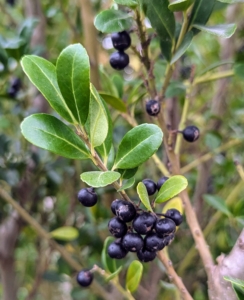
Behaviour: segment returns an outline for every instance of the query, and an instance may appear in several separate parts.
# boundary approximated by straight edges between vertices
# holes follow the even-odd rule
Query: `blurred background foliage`
[[[15,200],[19,203],[49,232],[62,226],[71,226],[78,229],[79,235],[74,241],[58,241],[79,261],[88,268],[95,263],[101,266],[101,254],[105,238],[109,235],[107,224],[111,217],[110,204],[118,195],[109,187],[98,189],[99,203],[91,209],[80,206],[76,198],[77,191],[85,185],[78,178],[82,172],[93,170],[92,166],[86,161],[76,162],[53,155],[30,144],[22,137],[19,126],[23,118],[34,112],[46,112],[50,110],[45,101],[24,75],[19,62],[21,57],[26,54],[36,54],[46,57],[54,63],[61,50],[68,45],[75,42],[85,43],[84,34],[87,23],[82,17],[82,1],[55,0],[51,1],[28,0],[0,1],[0,185],[10,192]],[[223,252],[228,253],[233,246],[244,223],[244,188],[235,166],[234,161],[244,164],[243,144],[244,132],[244,65],[240,67],[244,60],[244,6],[238,4],[236,8],[217,2],[209,24],[236,22],[238,29],[233,37],[225,42],[212,35],[201,33],[195,37],[191,46],[177,65],[172,82],[167,90],[165,103],[172,129],[176,129],[185,95],[185,81],[189,76],[189,70],[193,65],[197,75],[210,66],[224,60],[230,63],[219,68],[235,68],[237,75],[223,81],[210,81],[197,86],[187,120],[188,125],[194,124],[201,129],[201,139],[192,145],[184,143],[181,157],[182,165],[187,165],[201,156],[235,140],[240,140],[241,143],[230,145],[213,156],[211,160],[187,171],[185,175],[189,181],[189,191],[202,228],[209,226],[207,239],[215,259]],[[75,282],[75,273],[56,251],[53,251],[45,240],[40,239],[31,227],[20,221],[14,249],[14,259],[16,274],[17,299],[46,299],[101,299],[94,294],[92,289],[81,289]],[[138,123],[150,122],[149,117],[145,114],[144,105],[147,95],[144,90],[140,62],[131,49],[127,50],[130,56],[130,66],[121,72],[115,71],[109,66],[109,56],[112,52],[111,42],[108,36],[98,33],[94,40],[99,64],[100,90],[134,103],[133,110]],[[169,249],[170,256],[192,295],[197,300],[207,299],[206,277],[201,262],[195,253],[192,237],[185,221]],[[134,296],[138,299],[179,299],[175,288],[168,280],[161,263],[157,261],[145,266],[141,284]],[[161,54],[157,37],[150,45],[151,57],[155,60],[154,69],[157,87],[160,87],[164,79],[165,61]],[[114,123],[114,141],[115,147],[131,126],[121,116],[120,112],[113,109],[112,116]],[[136,183],[148,177],[156,181],[162,176],[151,160],[138,169],[136,176]],[[0,226],[4,226],[7,220],[13,213],[12,208],[0,198]],[[87,16],[92,20],[95,14],[111,5],[109,0],[90,1],[93,14]],[[120,274],[121,284],[125,282],[125,271],[130,262],[137,257],[132,254],[121,263],[125,266]],[[137,200],[135,188],[130,188],[128,192],[132,199]],[[132,32],[133,45],[137,43],[137,36]],[[218,211],[219,215],[217,221],[211,222]],[[220,105],[216,97],[224,97]],[[164,152],[161,148],[159,155],[164,159]],[[103,279],[97,276],[99,281],[107,286]],[[0,284],[0,299],[4,287]],[[216,109],[215,104],[221,106]]]

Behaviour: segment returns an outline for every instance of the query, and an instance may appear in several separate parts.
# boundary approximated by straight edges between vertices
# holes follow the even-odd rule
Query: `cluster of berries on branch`
[[[129,58],[128,54],[124,52],[124,51],[130,47],[131,43],[131,39],[129,33],[126,31],[121,31],[123,32],[113,33],[111,36],[112,43],[114,48],[119,51],[113,53],[110,57],[110,63],[111,67],[117,70],[122,70],[129,65]]]

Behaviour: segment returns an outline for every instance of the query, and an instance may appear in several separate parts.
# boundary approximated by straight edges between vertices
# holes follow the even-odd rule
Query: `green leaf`
[[[137,186],[137,193],[140,199],[144,205],[149,211],[153,211],[151,206],[147,190],[144,184],[142,183],[144,182],[139,182]]]
[[[182,42],[177,50],[173,56],[170,63],[172,64],[176,62],[187,50],[191,44],[193,37],[193,32],[191,31],[187,33],[184,38]]]
[[[138,169],[138,167],[131,169],[118,169],[118,171],[121,175],[121,178],[124,179],[129,179],[135,175]]]
[[[219,2],[231,4],[240,3],[244,3],[244,0],[218,0]]]
[[[102,92],[99,92],[99,94],[106,102],[107,103],[111,106],[117,110],[122,112],[126,112],[127,110],[126,111],[126,106],[124,102],[120,99],[112,95],[107,94]]]
[[[3,47],[2,47],[0,43],[0,61],[4,66],[6,69],[8,62],[8,57],[7,53]]]
[[[58,84],[66,104],[76,120],[79,124],[84,125],[86,121],[88,116],[90,96],[90,65],[89,58],[85,49],[81,44],[75,44],[67,47],[63,50],[59,56],[57,61],[56,68]]]
[[[32,55],[27,55],[22,58],[21,63],[23,69],[26,74],[32,83],[33,83],[46,99],[54,110],[60,114],[64,119],[71,123],[77,123],[77,122],[72,114],[63,98],[57,82],[56,70],[54,65],[48,61],[40,57]]]
[[[101,256],[101,260],[105,270],[108,272],[113,274],[117,270],[116,265],[116,260],[109,257],[107,250],[109,246],[114,240],[114,238],[110,236],[109,236],[105,239]]]
[[[27,43],[29,43],[33,33],[34,28],[36,27],[39,22],[40,21],[36,18],[29,18],[25,19],[21,26],[19,30],[19,37],[24,39]]]
[[[117,190],[117,192],[128,189],[129,188],[133,186],[135,182],[135,178],[133,177],[129,179],[124,182],[120,189]]]
[[[187,187],[188,183],[187,179],[183,176],[179,175],[177,175],[169,178],[162,186],[159,191],[155,200],[156,203],[161,203],[166,201],[172,198],[177,195],[181,192]]]
[[[93,85],[91,85],[91,95],[89,111],[89,132],[90,142],[91,144],[94,148],[101,145],[105,140],[107,136],[109,127],[106,109],[105,108],[101,99],[98,93]]]
[[[243,288],[244,288],[244,281],[240,279],[236,278],[232,278],[228,276],[224,276],[224,278],[225,280],[230,282]]]
[[[176,11],[183,11],[187,10],[187,8],[195,1],[193,0],[176,0],[172,2],[171,2],[168,7],[171,11],[175,12]]]
[[[118,74],[116,74],[112,77],[112,81],[117,90],[119,98],[122,98],[123,94],[124,84],[124,80],[122,76]]]
[[[224,24],[212,26],[204,26],[200,24],[194,24],[193,27],[205,32],[215,35],[219,37],[226,38],[230,38],[234,33],[237,27],[236,28],[236,24]]]
[[[143,271],[143,266],[139,261],[135,260],[130,264],[126,276],[126,289],[130,291],[131,293],[137,290],[138,287],[140,283]]]
[[[74,131],[58,119],[50,115],[46,114],[34,114],[24,119],[24,120],[21,124],[21,129],[22,133],[27,140],[33,144],[39,147],[62,156],[73,159],[85,159],[90,158],[90,154],[84,143],[74,132]]]
[[[88,184],[89,186],[96,187],[103,187],[108,185],[116,181],[120,178],[120,173],[112,171],[104,171],[106,172],[98,171],[92,171],[90,172],[86,172],[81,174],[80,176],[81,180]]]
[[[27,43],[25,39],[18,37],[16,37],[11,39],[5,40],[1,40],[1,45],[5,50],[10,58],[11,57],[12,57],[18,61],[19,61],[24,54],[26,49]]]
[[[170,2],[167,0],[140,0],[142,4],[142,7],[146,16],[147,16],[150,21],[152,26],[156,31],[160,39],[161,49],[167,60],[170,60],[171,56],[171,51],[174,40],[175,28],[175,20],[173,12],[170,11],[168,7]]]
[[[115,160],[115,164],[113,169],[119,168],[124,169],[131,169],[136,167],[140,165],[151,157],[157,150],[161,144],[163,138],[163,134],[160,128],[153,124],[143,124],[138,126],[137,126],[132,129],[128,132],[126,134],[123,138],[118,148],[117,154]]]
[[[166,91],[165,96],[168,97],[172,97],[177,96],[184,95],[186,91],[186,86],[180,81],[172,81],[169,85]]]
[[[111,77],[107,73],[102,66],[99,67],[99,72],[102,89],[104,93],[114,96],[118,98],[119,96],[119,94],[116,86]]]
[[[206,194],[204,195],[203,196],[204,200],[210,205],[219,211],[228,216],[230,216],[232,215],[223,199],[219,196],[215,195]]]
[[[123,12],[118,10],[110,9],[111,10],[106,10],[101,12],[97,15],[95,19],[94,24],[97,29],[98,30],[104,33],[108,33],[119,32],[129,29],[132,25],[133,21],[133,19],[129,13]]]
[[[118,275],[121,271],[123,268],[123,266],[120,266],[116,271],[107,277],[106,278],[106,282],[108,282],[118,276]]]
[[[244,63],[236,63],[234,66],[234,71],[235,75],[236,75],[241,78],[244,79]]]
[[[134,8],[137,7],[138,4],[136,0],[114,0],[114,2],[120,5],[122,5]]]
[[[234,61],[228,60],[224,61],[220,61],[212,64],[207,67],[200,72],[199,72],[198,76],[200,76],[214,69],[224,65],[229,64],[233,65],[234,63]],[[197,79],[196,77],[195,79]]]
[[[61,227],[56,229],[51,232],[50,233],[52,237],[52,238],[64,241],[70,241],[74,240],[79,237],[79,232],[76,228],[68,226],[64,226],[66,227]]]
[[[242,280],[229,277],[225,276],[227,277],[224,277],[225,280],[231,282],[233,290],[235,291],[236,295],[239,300],[243,300],[244,298],[244,281]]]

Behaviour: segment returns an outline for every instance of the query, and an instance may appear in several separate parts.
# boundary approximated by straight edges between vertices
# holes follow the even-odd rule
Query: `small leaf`
[[[144,182],[139,182],[137,186],[137,193],[140,199],[144,205],[149,211],[153,211],[151,206],[147,190],[144,184],[142,183]]]
[[[131,293],[137,290],[138,287],[140,283],[143,271],[143,266],[139,261],[135,260],[130,264],[126,276],[126,289],[130,291]]]
[[[107,250],[109,246],[113,241],[114,243],[114,238],[110,236],[109,236],[105,239],[101,256],[101,260],[105,270],[108,272],[113,274],[117,270],[116,263],[115,259],[110,258],[110,256],[108,254]]]
[[[207,67],[199,72],[198,76],[200,76],[214,69],[224,65],[229,64],[233,65],[234,63],[234,61],[228,60],[224,61],[220,61],[212,64]],[[196,77],[195,79],[197,79]]]
[[[73,131],[73,130],[63,123],[58,119],[50,115],[46,114],[34,114],[24,119],[24,120],[21,124],[21,129],[22,133],[27,140],[31,143],[41,148],[45,149],[49,151],[68,158],[77,159],[85,159],[90,158],[90,154],[84,143]]]
[[[112,171],[108,171],[104,172],[100,171],[90,171],[92,172],[88,172],[82,173],[80,177],[82,181],[83,181],[89,185],[89,186],[96,187],[103,187],[108,185],[116,181],[120,178],[120,173]]]
[[[203,195],[204,200],[210,205],[219,211],[220,211],[224,214],[228,216],[230,216],[232,215],[223,199],[220,197],[216,195],[204,194],[206,195]]]
[[[205,32],[215,35],[219,37],[226,38],[230,38],[234,33],[237,27],[236,28],[236,24],[224,24],[212,26],[206,26],[199,24],[194,24],[193,27]]]
[[[138,4],[136,0],[114,0],[114,2],[120,5],[122,5],[130,7],[135,8]]]
[[[106,10],[101,12],[97,15],[95,19],[94,24],[97,29],[98,30],[104,33],[108,33],[119,32],[129,29],[132,25],[133,21],[133,19],[129,13],[123,12],[118,10],[110,9],[111,10]]]
[[[150,158],[158,149],[162,142],[163,134],[161,130],[158,126],[151,124],[144,124],[137,126],[132,129],[128,132],[126,134],[122,140],[119,146],[116,157],[115,162],[113,169],[119,168],[124,169],[130,169],[134,168],[138,166]]]
[[[193,37],[193,32],[191,31],[187,33],[184,38],[182,42],[176,52],[173,56],[170,63],[171,64],[175,63],[187,50],[191,44]]]
[[[117,192],[128,189],[129,188],[133,186],[135,182],[135,178],[133,177],[129,179],[124,182],[120,189],[117,190]]]
[[[184,176],[178,175],[174,176],[173,176],[170,178],[163,184],[158,193],[155,202],[157,203],[161,203],[166,201],[172,198],[181,192],[186,188],[188,184],[187,180]]]
[[[176,0],[172,2],[171,2],[168,7],[171,11],[175,12],[176,11],[183,11],[187,10],[187,8],[195,1],[193,0]]]
[[[64,226],[66,227],[61,227],[56,229],[51,232],[50,233],[52,237],[52,238],[64,241],[70,241],[74,240],[79,237],[79,232],[76,228],[68,226]]]
[[[138,169],[138,167],[131,169],[118,169],[118,171],[121,175],[121,178],[124,179],[129,179],[135,175]]]
[[[84,125],[86,121],[88,116],[90,96],[90,65],[89,58],[85,49],[81,44],[75,44],[67,47],[62,51],[58,58],[56,66],[57,78],[59,87],[67,105],[75,118],[79,124]]]
[[[99,92],[99,94],[106,102],[107,103],[111,106],[117,110],[122,112],[126,112],[126,106],[124,102],[120,99],[114,96],[101,92]]]
[[[106,280],[105,278],[106,282],[108,282],[118,276],[118,275],[121,271],[123,268],[123,266],[120,266],[116,271],[107,277],[106,276]]]

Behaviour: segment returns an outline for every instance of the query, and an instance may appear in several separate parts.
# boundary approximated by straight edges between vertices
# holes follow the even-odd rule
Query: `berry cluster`
[[[130,47],[131,43],[131,40],[130,35],[125,31],[121,31],[123,32],[113,33],[111,37],[111,38],[113,45],[114,48],[119,51],[113,53],[110,57],[110,64],[112,67],[113,68],[117,70],[121,70],[128,66],[129,62],[129,56],[123,51]]]

